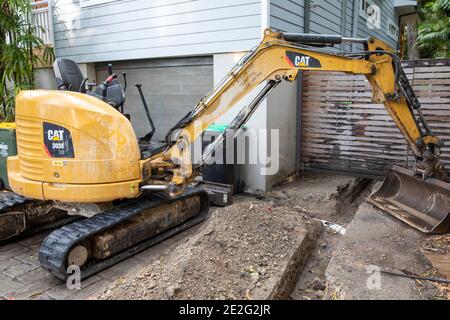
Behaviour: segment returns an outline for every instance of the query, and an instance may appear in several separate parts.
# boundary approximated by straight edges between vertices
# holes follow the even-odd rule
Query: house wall
[[[284,0],[270,0],[270,26],[275,29],[285,32],[304,32],[305,1],[306,0],[292,0],[288,1]]]
[[[289,83],[283,82],[276,88],[272,92],[268,97],[266,103],[267,115],[267,150],[269,157],[273,157],[272,151],[279,154],[276,174],[269,174],[265,175],[266,189],[269,189],[284,179],[289,175],[295,172],[296,167],[295,162],[296,158],[296,126],[298,105],[297,102],[298,91],[297,82]],[[305,6],[308,1],[302,0],[270,0],[270,27],[283,32],[295,32],[299,33],[306,32],[305,27]],[[272,163],[268,166],[274,168],[276,164]]]
[[[263,131],[268,128],[268,108],[267,99],[265,99],[254,113],[245,126],[247,128],[248,140],[249,143],[237,145],[237,151],[239,157],[243,156],[248,157],[251,152],[255,155],[263,154],[267,154],[267,132]],[[264,191],[267,189],[266,180],[266,176],[262,174],[263,166],[261,162],[261,157],[258,156],[256,163],[248,161],[242,168],[241,178],[245,183],[245,190],[248,192],[254,192],[260,190]],[[217,85],[227,75],[229,71],[238,61],[242,57],[243,53],[227,53],[223,54],[218,54],[214,55],[214,84]],[[226,114],[215,122],[219,124],[226,124],[230,123],[240,110],[244,106],[249,104],[260,90],[265,86],[260,85],[239,102]]]
[[[388,20],[390,19],[398,25],[399,19],[399,15],[398,11],[394,8],[394,4],[395,0],[372,0],[376,5],[380,6],[381,10],[381,29],[370,29],[365,18],[360,16],[358,11],[358,37],[375,37],[384,41],[390,45],[393,49],[397,49],[397,45],[398,41],[395,40],[388,35]],[[354,1],[360,1],[358,0],[351,0]]]
[[[381,8],[381,29],[370,29],[365,18],[359,15],[359,0],[317,0],[313,1],[305,0],[270,0],[270,23],[271,27],[281,31],[290,32],[301,32],[323,34],[341,34],[347,37],[367,37],[374,36],[386,42],[396,50],[397,42],[387,34],[388,20],[398,23],[398,19],[399,13],[394,7],[395,0],[373,0],[373,2]],[[357,28],[356,34],[353,34],[354,20],[354,16],[356,16]],[[346,45],[342,48],[336,45],[338,49],[351,50],[351,45]],[[305,14],[309,12],[309,24],[306,20]]]
[[[258,43],[265,23],[263,10],[268,10],[268,25],[281,31],[341,34],[362,37],[376,36],[396,48],[397,42],[387,35],[388,19],[398,24],[398,13],[394,6],[394,0],[373,0],[381,9],[381,29],[370,29],[365,18],[359,15],[358,6],[359,0],[233,0],[226,1],[212,0],[183,1],[179,0],[157,0],[153,1],[139,0],[111,0],[105,3],[92,6],[80,7],[80,0],[57,0],[53,6],[56,55],[60,57],[68,57],[80,63],[161,57],[185,56],[244,51]],[[355,12],[357,17],[358,30],[356,36],[352,33]],[[305,9],[310,15],[309,28],[305,28]]]
[[[269,164],[269,168],[277,169],[276,173],[266,175],[266,187],[268,189],[282,181],[287,177],[294,173],[296,169],[296,141],[301,138],[296,135],[297,113],[299,109],[297,101],[298,93],[298,89],[297,82],[281,82],[272,92],[267,99],[267,124],[268,130],[267,144],[269,158],[273,162]],[[279,154],[278,160],[275,158],[274,152]],[[278,146],[273,144],[278,142]],[[272,170],[268,170],[267,173]]]
[[[353,7],[352,0],[323,0],[319,1],[311,2],[310,17],[311,21],[309,31],[310,33],[325,34],[340,34],[347,37],[352,37],[353,15]],[[346,44],[342,47],[338,45],[336,48],[344,50],[350,50],[351,48],[350,44]]]
[[[199,55],[214,53],[244,51],[258,43],[261,35],[261,0],[202,0],[192,1],[170,0],[132,0],[110,1],[104,4],[80,8],[80,0],[58,0],[54,5],[54,23],[56,56],[71,58],[79,63],[148,58]]]

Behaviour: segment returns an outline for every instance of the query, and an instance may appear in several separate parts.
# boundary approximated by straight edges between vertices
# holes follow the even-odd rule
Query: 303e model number
[[[266,315],[270,315],[270,306],[268,305],[224,305],[223,315],[252,315],[261,317]]]

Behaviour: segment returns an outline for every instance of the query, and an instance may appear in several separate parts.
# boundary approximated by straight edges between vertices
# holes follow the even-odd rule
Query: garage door
[[[139,83],[143,85],[143,89],[156,129],[154,140],[163,140],[167,131],[194,106],[201,97],[211,90],[213,83],[213,61],[212,56],[206,57],[175,58],[165,59],[155,59],[113,62],[113,71],[119,75],[120,82],[122,79],[122,72],[126,72],[128,81],[127,98],[125,106],[125,112],[130,114],[132,123],[138,137],[143,137],[149,130],[149,125],[137,90],[133,85]],[[103,81],[107,75],[107,63],[96,63],[97,82]]]

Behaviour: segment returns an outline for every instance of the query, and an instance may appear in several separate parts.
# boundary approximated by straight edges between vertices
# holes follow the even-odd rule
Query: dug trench
[[[383,269],[400,270],[410,275],[442,277],[426,258],[420,247],[428,237],[370,205],[365,200],[375,186],[375,181],[339,175],[305,173],[300,176],[289,178],[270,192],[253,196],[244,195],[236,197],[234,205],[224,208],[214,208],[207,222],[152,249],[145,264],[122,276],[89,298],[94,299],[283,299],[306,300],[337,299],[439,299],[446,298],[449,291],[432,282],[378,273],[370,274],[371,270]]]
[[[310,173],[288,179],[272,191],[264,194],[237,196],[233,205],[225,208],[212,208],[209,218],[203,223],[132,257],[82,282],[80,290],[69,290],[66,285],[41,269],[37,261],[36,253],[46,233],[0,247],[0,298],[23,299],[274,299],[441,299],[449,296],[448,286],[436,286],[434,282],[422,281],[382,274],[379,287],[369,288],[367,268],[375,266],[405,271],[412,275],[442,277],[426,258],[423,251],[445,265],[448,249],[448,236],[436,238],[424,235],[374,207],[365,201],[374,185],[372,181],[350,177]]]
[[[210,217],[204,224],[164,244],[164,250],[152,249],[160,252],[157,256],[145,266],[136,269],[128,274],[121,277],[106,288],[90,298],[95,299],[299,299],[323,299],[327,285],[325,273],[333,252],[343,237],[342,232],[352,220],[359,206],[370,192],[370,188],[372,184],[370,180],[350,177],[318,174],[305,174],[298,177],[292,177],[270,192],[253,197],[244,195],[236,198],[234,204],[225,208],[214,208]]]
[[[347,227],[351,222],[360,205],[370,193],[373,182],[368,179],[334,175],[314,174],[306,174],[299,177],[294,181],[285,183],[270,193],[271,197],[279,201],[287,200],[289,204],[300,214],[306,218],[319,222],[322,226],[314,247],[310,252],[308,260],[299,272],[296,283],[290,295],[291,300],[315,300],[324,298],[327,286],[326,271],[334,251],[342,240]]]
[[[369,288],[367,268],[374,266],[407,272],[412,275],[442,277],[423,255],[432,253],[441,263],[448,252],[448,236],[435,238],[422,234],[364,201],[373,188],[374,182],[358,178],[325,174],[307,173],[297,177],[292,177],[266,194],[236,196],[234,205],[223,208],[212,208],[209,218],[203,223],[140,253],[83,281],[80,290],[71,290],[63,283],[39,267],[36,253],[47,232],[0,247],[0,299],[142,299],[401,299],[441,299],[449,296],[449,287],[430,282],[383,274],[378,287]]]

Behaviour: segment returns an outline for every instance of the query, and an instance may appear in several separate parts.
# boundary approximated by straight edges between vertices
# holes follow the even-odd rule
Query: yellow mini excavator
[[[396,166],[389,169],[384,185],[369,198],[372,203],[424,232],[446,232],[449,226],[450,190],[445,169],[439,159],[442,143],[431,131],[421,111],[421,107],[401,67],[399,59],[388,45],[376,39],[359,39],[336,36],[282,33],[266,29],[260,45],[247,53],[218,86],[208,94],[168,132],[165,144],[148,143],[140,146],[129,120],[117,110],[101,100],[84,94],[61,91],[23,91],[17,97],[16,118],[18,155],[8,159],[8,174],[11,187],[16,193],[29,198],[54,201],[55,206],[63,207],[71,214],[81,214],[87,217],[52,232],[43,242],[39,252],[39,260],[43,267],[64,280],[68,275],[66,271],[69,265],[78,265],[84,278],[202,221],[208,213],[208,197],[205,191],[188,187],[199,172],[201,164],[209,158],[226,133],[204,150],[201,163],[191,164],[190,146],[203,131],[251,91],[261,84],[266,85],[248,106],[244,107],[229,126],[238,131],[252,115],[262,100],[282,81],[294,82],[301,70],[314,70],[320,72],[334,71],[365,75],[373,88],[373,102],[384,104],[417,159],[412,171]],[[364,45],[364,51],[351,53],[337,52],[327,47],[346,42],[355,42]]]

